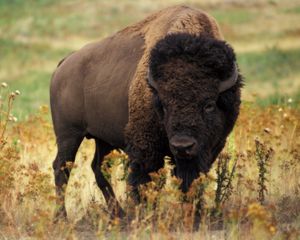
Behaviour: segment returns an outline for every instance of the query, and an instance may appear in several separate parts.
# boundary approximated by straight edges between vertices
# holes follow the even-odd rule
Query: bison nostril
[[[170,143],[171,148],[178,154],[192,155],[195,151],[196,147],[196,141],[194,138],[190,137],[181,137],[175,136],[171,138]]]

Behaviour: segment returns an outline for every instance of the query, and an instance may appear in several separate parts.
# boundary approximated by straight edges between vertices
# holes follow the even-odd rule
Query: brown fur
[[[134,77],[131,84],[129,92],[129,120],[126,129],[126,135],[128,139],[134,134],[134,140],[131,144],[137,148],[144,149],[151,144],[156,145],[159,137],[161,135],[156,128],[157,124],[152,105],[152,94],[145,80],[147,77],[149,53],[158,40],[162,39],[167,34],[182,32],[199,35],[204,33],[218,39],[222,39],[222,35],[217,24],[214,19],[202,11],[189,8],[185,6],[175,6],[161,11],[152,15],[140,23],[124,30],[129,33],[138,31],[145,38],[145,47],[144,54],[139,63]],[[153,151],[148,153],[155,156],[144,156],[148,159],[154,159],[158,157],[155,154],[155,148]],[[145,136],[150,136],[146,138]]]
[[[113,192],[100,171],[100,166],[105,154],[114,148],[126,148],[130,158],[132,171],[129,177],[129,184],[136,188],[142,183],[149,181],[148,173],[159,169],[163,164],[163,157],[170,152],[168,145],[168,137],[164,128],[157,116],[153,104],[153,93],[147,82],[147,77],[150,53],[159,40],[170,34],[179,33],[187,33],[195,36],[204,35],[213,39],[223,40],[217,24],[214,19],[202,11],[183,6],[176,6],[161,10],[138,23],[124,29],[98,43],[92,43],[62,60],[52,78],[50,91],[52,115],[58,147],[58,153],[53,165],[55,174],[55,181],[58,195],[63,199],[63,185],[68,183],[69,172],[64,168],[66,161],[74,161],[77,150],[84,137],[95,138],[97,143],[97,148],[92,165],[98,185],[102,191],[108,204],[116,207],[116,214],[122,215],[117,202],[115,202]],[[179,62],[173,62],[172,68],[176,65],[179,76],[185,69],[184,63]],[[217,83],[214,81],[213,85],[217,88]],[[167,87],[174,88],[173,83]],[[64,206],[60,210],[65,213]],[[218,146],[218,151],[224,146]],[[168,91],[162,87],[162,91]],[[205,88],[205,84],[200,88]]]

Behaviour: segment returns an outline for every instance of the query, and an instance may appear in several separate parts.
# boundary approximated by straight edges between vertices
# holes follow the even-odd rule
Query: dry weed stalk
[[[6,83],[2,83],[0,87],[0,150],[2,150],[3,149],[5,144],[6,144],[6,138],[5,136],[7,128],[9,121],[13,121],[16,122],[17,120],[18,119],[11,114],[13,103],[15,99],[16,96],[20,94],[21,93],[17,90],[14,92],[12,92],[5,97],[2,96],[3,89],[8,87]],[[7,105],[6,107],[4,106]]]
[[[217,166],[216,170],[217,178],[216,183],[217,181],[217,187],[215,195],[215,209],[213,209],[213,215],[219,213],[221,207],[224,203],[229,198],[233,191],[233,187],[232,183],[234,176],[236,168],[237,162],[237,158],[233,158],[228,154],[221,154],[218,159],[217,162]],[[232,161],[232,167],[230,167],[230,161]]]
[[[255,148],[256,146],[255,153],[255,157],[256,159],[259,172],[258,181],[258,201],[262,204],[266,203],[265,202],[265,193],[267,193],[267,188],[266,183],[268,180],[266,176],[268,173],[268,167],[270,163],[272,157],[274,153],[274,151],[272,148],[268,148],[265,144],[256,139],[255,142]]]

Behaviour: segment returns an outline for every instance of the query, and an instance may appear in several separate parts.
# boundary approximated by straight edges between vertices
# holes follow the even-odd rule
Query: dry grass
[[[289,107],[271,107],[264,109],[244,105],[238,122],[228,141],[227,145],[208,176],[202,176],[194,183],[190,192],[185,197],[178,189],[179,181],[170,176],[170,166],[166,158],[166,167],[157,174],[152,174],[153,182],[143,189],[142,193],[148,201],[142,206],[132,206],[126,201],[125,170],[126,156],[114,151],[107,157],[105,170],[123,206],[134,220],[128,224],[128,230],[123,230],[125,220],[120,222],[111,220],[102,196],[96,185],[90,166],[94,148],[92,141],[85,141],[82,145],[75,164],[67,190],[67,209],[70,221],[54,224],[52,220],[55,207],[54,183],[51,165],[56,148],[51,124],[45,119],[48,109],[45,105],[38,114],[21,123],[5,120],[9,109],[5,105],[12,94],[2,87],[2,94],[8,97],[1,99],[1,131],[6,125],[6,130],[1,140],[0,191],[0,234],[2,239],[37,238],[83,239],[88,238],[111,239],[193,239],[298,239],[300,223],[300,184],[299,179],[300,169],[298,163],[300,159],[300,112]],[[202,201],[202,222],[199,232],[192,232],[193,212],[198,199]],[[262,168],[256,164],[259,159]],[[272,147],[272,157],[268,152]],[[262,179],[261,174],[263,168],[264,174]]]

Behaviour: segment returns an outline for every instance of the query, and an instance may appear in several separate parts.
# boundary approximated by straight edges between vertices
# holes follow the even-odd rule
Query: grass
[[[233,8],[231,9],[227,9],[227,11],[224,11],[224,9],[214,9],[209,13],[215,17],[218,22],[222,23],[222,25],[237,25],[237,26],[253,22],[255,18],[257,18],[259,14],[255,11],[250,11],[247,9],[237,9]]]
[[[283,50],[276,47],[272,47],[261,52],[249,52],[238,54],[238,61],[241,69],[246,77],[246,88],[248,88],[248,92],[246,94],[250,93],[255,94],[255,101],[258,103],[264,103],[258,105],[265,106],[276,104],[280,104],[285,103],[290,97],[295,101],[291,105],[294,107],[298,107],[300,90],[300,63],[298,59],[300,58],[300,49]]]
[[[19,89],[19,86],[22,85],[22,93],[30,92],[32,94],[21,94],[18,100],[15,104],[15,110],[13,110],[13,114],[17,116],[20,119],[24,119],[28,117],[28,113],[35,111],[37,111],[33,109],[39,109],[39,107],[45,105],[49,105],[49,101],[48,92],[46,94],[44,89],[48,89],[51,77],[51,73],[42,71],[35,71],[33,70],[28,72],[24,77],[23,75],[22,82],[18,79],[14,81],[11,85],[11,89]]]
[[[296,14],[300,14],[300,6],[296,7],[290,8],[285,9],[285,12],[288,13]]]
[[[278,83],[282,80],[291,76],[300,74],[300,62],[298,61],[300,58],[300,49],[284,50],[279,49],[275,47],[274,48],[268,49],[262,52],[254,52],[239,54],[238,59],[239,64],[245,76],[252,76],[249,80],[249,84],[255,84],[251,82],[251,80],[257,84],[266,81],[271,82],[271,84]]]
[[[260,108],[254,105],[244,105],[237,123],[223,152],[207,176],[203,176],[194,183],[186,198],[188,202],[182,203],[183,196],[178,189],[181,182],[170,176],[171,169],[166,159],[166,166],[157,174],[152,174],[153,182],[142,188],[142,194],[148,198],[145,205],[129,207],[131,203],[126,200],[124,161],[128,158],[114,150],[107,158],[105,170],[120,202],[129,214],[134,214],[135,218],[129,225],[129,230],[122,230],[119,221],[111,221],[106,209],[106,204],[96,184],[90,166],[94,149],[94,142],[85,140],[79,151],[72,172],[66,195],[66,205],[70,222],[53,223],[52,219],[56,206],[52,170],[51,165],[56,149],[52,127],[47,120],[48,108],[43,106],[39,113],[25,121],[18,123],[3,121],[5,113],[1,115],[1,130],[6,123],[7,129],[0,142],[0,177],[1,197],[0,214],[0,234],[6,238],[53,238],[68,239],[79,238],[122,239],[179,239],[183,238],[210,239],[216,238],[221,239],[297,239],[300,233],[299,180],[300,169],[298,163],[300,154],[299,149],[300,130],[299,126],[300,112],[288,106]],[[202,203],[202,223],[199,231],[192,232],[192,214],[197,194],[200,194]],[[16,96],[14,102],[18,101],[20,96]]]
[[[287,106],[295,108],[299,108],[300,95],[300,91],[298,90],[293,94],[283,95],[277,92],[264,98],[257,98],[256,103],[258,106],[265,107],[272,105],[285,106]]]
[[[86,43],[100,39],[126,26],[143,18],[151,12],[172,4],[184,3],[183,1],[170,0],[164,3],[144,1],[134,2],[127,0],[121,2],[89,1],[84,2],[78,1],[0,1],[0,15],[4,16],[0,21],[0,48],[2,56],[0,60],[0,82],[11,82],[13,87],[18,88],[26,98],[17,105],[15,109],[20,109],[22,113],[16,113],[22,119],[36,111],[39,105],[48,103],[48,91],[46,84],[60,59],[70,52],[78,49]],[[253,100],[251,95],[256,94],[260,101],[267,103],[277,102],[287,94],[298,95],[299,91],[299,77],[300,47],[297,41],[299,34],[299,15],[296,9],[300,6],[294,1],[289,1],[284,4],[277,2],[254,2],[249,5],[239,5],[219,3],[197,3],[190,0],[185,3],[207,9],[218,21],[225,36],[237,51],[237,55],[241,70],[245,76],[247,87],[244,92],[244,101]],[[43,83],[36,84],[38,74]],[[38,92],[36,98],[31,96],[36,95],[32,92]],[[278,96],[278,101],[273,99]]]
[[[198,2],[193,0],[143,1],[93,1],[69,0],[65,1],[33,0],[26,1],[14,0],[0,0],[0,83],[7,82],[8,88],[0,87],[0,237],[6,239],[34,238],[50,239],[96,238],[103,239],[290,239],[299,239],[300,229],[299,185],[300,109],[300,46],[299,42],[300,30],[299,2],[294,0],[284,1],[235,1],[228,3],[219,0]],[[178,3],[183,3],[205,9],[217,19],[226,39],[233,45],[246,83],[243,93],[243,105],[238,122],[224,150],[208,176],[199,179],[198,184],[205,190],[200,197],[203,211],[201,229],[197,232],[191,232],[193,206],[199,188],[195,186],[189,194],[190,203],[182,204],[182,195],[178,190],[179,182],[170,176],[170,167],[167,163],[159,175],[152,175],[155,184],[150,184],[142,193],[149,197],[146,205],[131,208],[137,219],[130,223],[130,231],[122,231],[119,224],[110,220],[103,197],[96,185],[90,165],[94,149],[94,142],[85,140],[79,151],[67,190],[67,207],[69,223],[53,224],[52,219],[56,207],[53,175],[51,166],[55,155],[56,147],[49,112],[49,83],[52,73],[61,58],[89,42],[99,40],[161,8]],[[111,182],[122,205],[127,207],[124,163],[128,158],[114,151],[107,158],[106,174]],[[19,90],[21,94],[14,97],[12,109],[6,107],[11,91]],[[272,148],[275,153],[265,162],[267,150]],[[161,180],[166,180],[166,186],[161,186]]]

